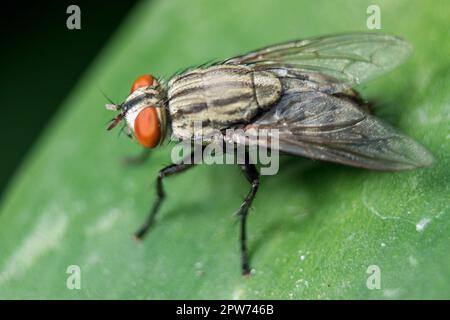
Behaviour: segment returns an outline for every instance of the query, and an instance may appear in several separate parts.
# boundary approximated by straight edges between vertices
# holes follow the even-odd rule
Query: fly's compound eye
[[[161,130],[158,117],[157,111],[155,107],[144,107],[138,114],[135,120],[134,125],[134,129],[135,135],[137,139],[140,144],[147,148],[153,148],[157,146],[160,140],[161,136]]]
[[[131,92],[130,93],[134,92],[137,89],[143,87],[152,86],[150,85],[154,84],[154,80],[155,80],[153,76],[149,74],[145,74],[147,75],[142,75],[137,78],[134,82],[131,88]]]

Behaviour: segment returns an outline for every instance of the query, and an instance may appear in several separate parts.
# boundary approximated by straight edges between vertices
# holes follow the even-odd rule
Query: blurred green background
[[[274,1],[174,0],[170,1],[143,1],[136,5],[64,100],[61,107],[34,144],[4,195],[0,209],[0,298],[53,298],[76,299],[99,298],[149,299],[200,298],[338,299],[349,298],[365,299],[450,298],[449,239],[449,131],[450,81],[448,1]],[[298,158],[284,158],[278,176],[264,178],[249,218],[249,242],[253,275],[243,280],[239,273],[238,228],[233,215],[248,190],[248,185],[235,166],[200,166],[181,176],[168,179],[165,185],[169,195],[155,227],[143,243],[137,244],[131,240],[132,233],[143,220],[154,197],[154,178],[160,168],[170,161],[170,147],[155,151],[147,165],[135,168],[121,166],[120,157],[139,152],[139,147],[124,137],[105,131],[105,124],[113,115],[102,108],[105,101],[100,88],[117,101],[124,99],[134,78],[145,72],[167,77],[182,68],[214,59],[221,59],[276,42],[346,31],[366,31],[367,7],[376,3],[381,9],[381,31],[405,37],[415,48],[414,55],[403,66],[360,89],[365,98],[376,101],[376,113],[428,147],[437,158],[433,167],[409,172],[393,173],[374,172]],[[73,291],[66,287],[67,268],[71,265],[80,266],[82,289]],[[367,288],[368,268],[377,265],[381,273],[381,288],[372,290]]]
[[[0,161],[0,195],[23,159],[27,152],[38,139],[43,129],[89,65],[117,28],[136,1],[116,1],[112,2],[104,0],[90,1],[63,1],[16,1],[5,3],[0,13],[0,39],[2,39],[2,49],[0,53],[0,100],[2,104],[2,125],[0,129],[0,144],[4,147]],[[82,10],[82,30],[69,31],[66,27],[66,9],[71,4],[78,4]]]

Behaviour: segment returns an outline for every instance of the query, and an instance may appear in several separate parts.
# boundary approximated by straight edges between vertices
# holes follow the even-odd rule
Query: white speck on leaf
[[[427,218],[422,218],[416,225],[416,231],[421,232],[423,232],[426,227],[431,221],[431,219]]]

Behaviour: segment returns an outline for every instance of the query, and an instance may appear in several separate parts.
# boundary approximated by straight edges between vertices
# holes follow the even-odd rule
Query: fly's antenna
[[[109,103],[105,105],[105,109],[113,111],[117,111],[121,110],[122,106],[121,104],[116,104],[112,99],[107,96],[105,92],[101,89],[100,90],[103,96],[107,99]],[[107,128],[108,131],[111,130],[118,125],[123,118],[125,114],[126,113],[122,112],[115,117],[111,120],[110,119],[109,124]]]
[[[105,99],[108,100],[109,103],[113,105],[117,105],[102,89],[100,89],[101,92]]]
[[[122,107],[122,105],[120,104],[115,103],[101,88],[100,91],[104,97],[109,103],[105,105],[105,107],[107,110],[116,111],[120,110]]]

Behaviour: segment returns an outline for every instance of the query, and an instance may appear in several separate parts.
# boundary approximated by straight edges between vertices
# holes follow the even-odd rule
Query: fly
[[[149,75],[141,76],[133,83],[130,94],[122,104],[106,104],[107,109],[119,112],[109,125],[108,131],[124,120],[129,135],[137,140],[147,150],[161,145],[170,135],[177,140],[194,140],[194,124],[199,121],[202,125],[203,147],[211,141],[209,133],[215,130],[240,129],[239,133],[223,137],[226,141],[248,147],[255,143],[267,148],[270,137],[265,141],[252,136],[254,129],[277,129],[279,142],[276,151],[286,154],[334,162],[357,167],[389,171],[411,169],[430,165],[433,159],[431,154],[423,147],[371,114],[364,101],[353,87],[366,82],[392,69],[405,60],[411,52],[411,45],[396,36],[367,33],[350,33],[294,41],[271,46],[216,63],[203,65],[174,76],[167,82]],[[244,164],[240,164],[243,174],[252,187],[239,208],[241,268],[243,274],[250,274],[246,240],[246,220],[249,208],[259,188],[259,172],[246,153]],[[195,165],[192,161],[170,164],[161,170],[156,179],[156,199],[145,222],[135,234],[138,239],[142,239],[153,223],[165,195],[162,182],[164,178],[187,170]]]

